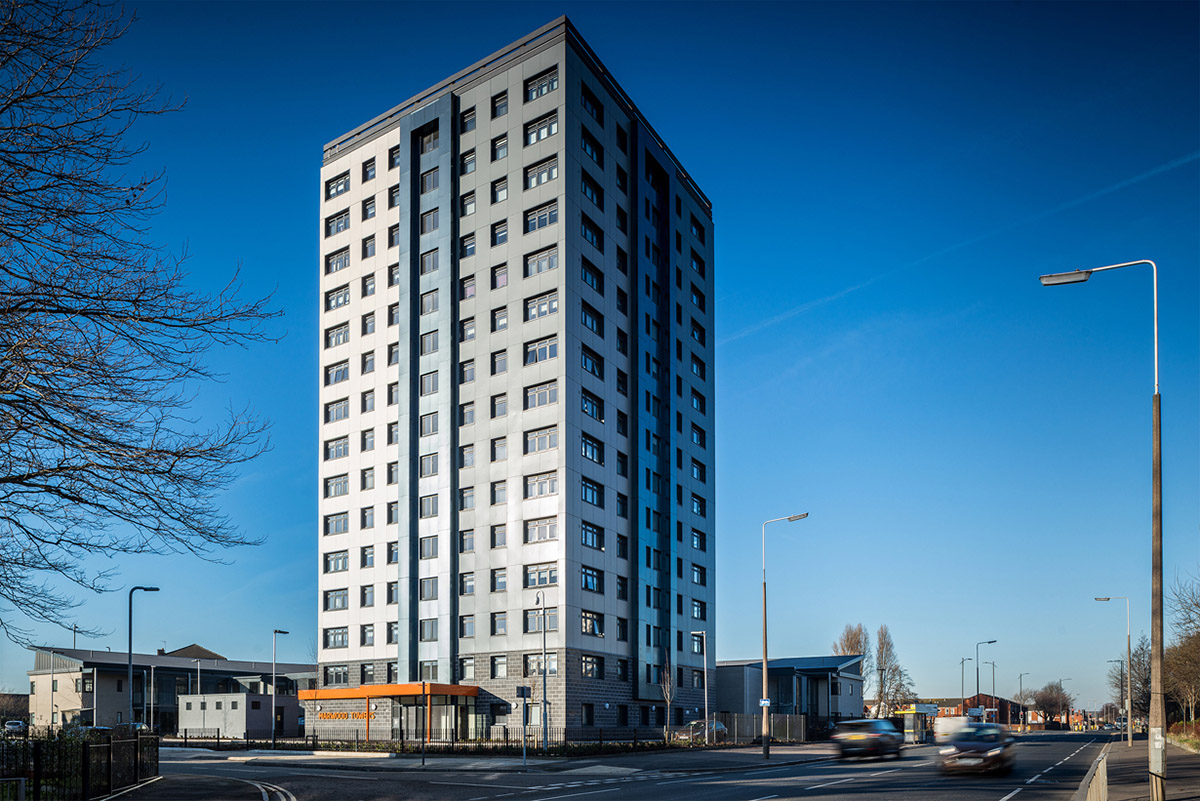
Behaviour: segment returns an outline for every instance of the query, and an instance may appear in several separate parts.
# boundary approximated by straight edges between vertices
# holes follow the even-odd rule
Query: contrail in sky
[[[1041,220],[1136,184],[1200,159],[1200,151],[1196,151],[1165,163],[1132,177],[1025,218],[1009,223],[878,274],[867,280],[824,297],[808,301],[781,313],[753,324],[717,341],[719,346],[751,335],[820,306],[833,302],[893,275],[1013,229]]]

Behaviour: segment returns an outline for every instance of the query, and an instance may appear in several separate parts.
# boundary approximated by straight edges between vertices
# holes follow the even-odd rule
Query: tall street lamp
[[[1099,602],[1107,602],[1114,599],[1126,599],[1127,625],[1127,646],[1126,669],[1126,718],[1127,722],[1131,720],[1131,647],[1130,624],[1130,605],[1129,598],[1124,596],[1112,596],[1108,597],[1096,597],[1095,600]],[[1133,743],[1131,726],[1127,726],[1127,747],[1132,747]]]
[[[276,719],[278,712],[276,705],[276,637],[280,634],[286,635],[290,633],[284,630],[274,629],[272,636],[272,669],[271,692],[271,731],[272,749],[274,749],[276,744]]]
[[[158,592],[159,587],[135,586],[128,591],[128,616],[127,691],[129,700],[128,707],[128,723],[132,725],[134,715],[133,692],[132,650],[133,628],[133,595],[135,591]]]
[[[992,667],[992,677],[991,700],[996,708],[996,722],[999,723],[999,706],[995,694],[995,675],[996,663],[993,661],[985,661],[984,664],[990,664]]]
[[[980,692],[979,679],[979,667],[980,663],[979,656],[979,646],[983,644],[993,644],[998,641],[994,639],[987,641],[982,641],[976,644],[976,655],[975,659],[976,667],[976,696],[978,696]]]
[[[707,746],[709,743],[709,718],[708,695],[707,668],[707,631],[692,631],[690,635],[701,637],[702,643],[702,651],[704,680],[704,702],[705,724],[705,740]]]
[[[767,604],[767,594],[765,544],[766,527],[770,523],[785,521],[790,522],[795,522],[808,517],[809,512],[777,518],[766,521],[762,524],[762,632],[763,638],[762,681],[762,694],[760,703],[762,707],[762,742],[764,759],[769,759],[770,753],[769,740],[770,736],[769,723],[770,710],[769,706],[768,673]]]
[[[960,690],[962,697],[962,712],[964,716],[966,715],[965,696],[965,661],[973,661],[973,658],[969,657],[964,657],[960,659]]]
[[[1023,693],[1023,677],[1026,675],[1030,675],[1029,672],[1024,672],[1019,674],[1018,678],[1019,684],[1019,691],[1018,696],[1020,700],[1022,713],[1021,728],[1023,732],[1027,721],[1026,700]]]
[[[1073,679],[1069,678],[1060,678],[1058,682],[1058,686],[1064,697],[1067,697],[1067,719],[1066,721],[1069,732],[1070,728],[1070,701],[1063,687],[1063,683]]]
[[[1045,286],[1085,282],[1092,273],[1146,264],[1152,271],[1154,363],[1154,393],[1152,397],[1152,606],[1150,671],[1151,684],[1149,720],[1149,773],[1151,801],[1165,801],[1165,724],[1166,720],[1163,675],[1163,654],[1162,508],[1161,465],[1161,429],[1159,377],[1157,266],[1152,260],[1139,260],[1090,269],[1041,276],[1039,280]]]

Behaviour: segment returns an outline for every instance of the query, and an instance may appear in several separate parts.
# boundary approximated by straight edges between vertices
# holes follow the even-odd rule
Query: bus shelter
[[[896,715],[903,719],[904,742],[920,744],[933,741],[933,721],[937,717],[939,709],[936,704],[914,703],[897,710]]]

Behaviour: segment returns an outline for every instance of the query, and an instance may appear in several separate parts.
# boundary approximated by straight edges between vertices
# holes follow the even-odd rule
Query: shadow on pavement
[[[262,801],[262,792],[254,785],[243,781],[212,776],[172,774],[150,784],[143,786],[125,794],[122,798],[131,801]]]

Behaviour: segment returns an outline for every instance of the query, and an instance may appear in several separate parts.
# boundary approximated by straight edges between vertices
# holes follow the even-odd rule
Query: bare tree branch
[[[847,624],[839,638],[831,645],[832,655],[862,655],[861,672],[863,679],[862,698],[867,699],[872,697],[871,688],[875,682],[874,655],[872,650],[871,635],[861,623],[856,625]]]
[[[203,361],[209,348],[269,341],[262,324],[274,315],[268,299],[240,301],[236,277],[216,296],[189,290],[180,262],[147,239],[148,223],[162,204],[163,175],[126,175],[124,170],[147,146],[130,143],[128,133],[139,119],[178,110],[156,87],[143,88],[127,72],[102,66],[101,52],[121,37],[129,23],[112,4],[71,0],[0,0],[0,593],[0,628],[11,638],[25,642],[29,631],[13,617],[68,626],[73,599],[60,589],[64,581],[91,590],[105,590],[113,573],[85,569],[84,560],[95,555],[190,553],[209,557],[219,549],[253,542],[218,509],[217,496],[237,476],[237,468],[267,448],[266,424],[247,410],[231,411],[223,424],[202,426],[187,414],[197,384],[216,378]]]

